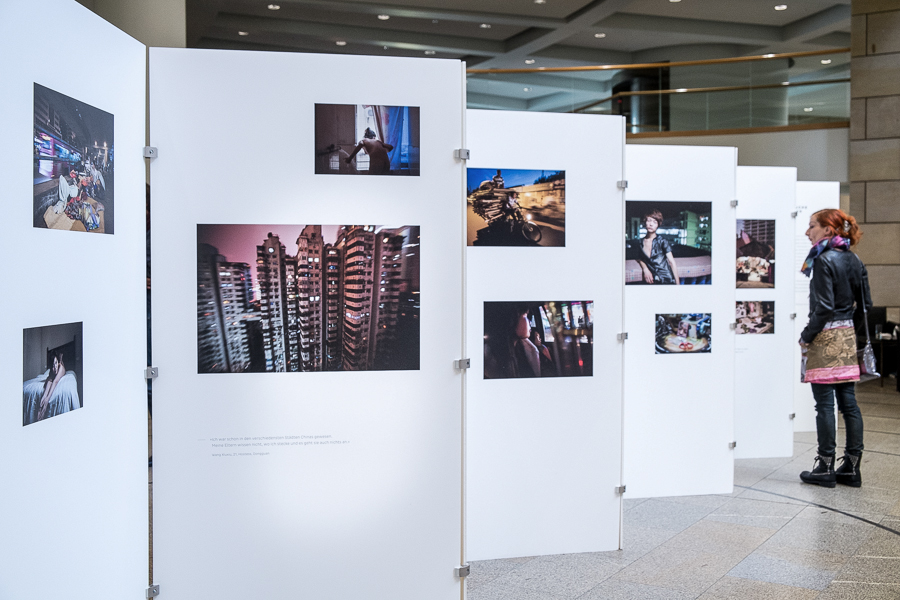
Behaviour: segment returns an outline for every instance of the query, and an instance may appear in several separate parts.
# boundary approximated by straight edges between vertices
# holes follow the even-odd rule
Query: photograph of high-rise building
[[[198,251],[197,256],[198,373],[287,372],[386,370],[417,370],[419,366],[419,226],[336,225],[223,225],[201,224],[197,226]]]

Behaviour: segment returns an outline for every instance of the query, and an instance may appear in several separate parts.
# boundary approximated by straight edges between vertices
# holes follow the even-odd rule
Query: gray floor
[[[827,489],[801,484],[797,473],[811,468],[815,454],[815,433],[796,433],[793,459],[736,460],[734,494],[724,495],[625,500],[624,551],[519,558],[474,562],[467,580],[469,600],[587,600],[607,599],[676,600],[699,598],[703,600],[739,599],[862,600],[900,599],[900,397],[891,379],[882,390],[877,382],[861,385],[857,396],[864,416],[866,450],[863,460],[863,487]]]

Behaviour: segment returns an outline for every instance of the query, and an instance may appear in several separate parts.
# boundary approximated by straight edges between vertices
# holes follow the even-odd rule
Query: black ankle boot
[[[861,456],[845,454],[841,459],[841,464],[835,469],[834,473],[837,483],[854,487],[861,487],[861,475],[860,470]]]
[[[834,456],[827,456],[817,455],[812,471],[803,471],[800,475],[801,480],[806,483],[818,485],[829,488],[836,488],[836,479],[834,469]]]

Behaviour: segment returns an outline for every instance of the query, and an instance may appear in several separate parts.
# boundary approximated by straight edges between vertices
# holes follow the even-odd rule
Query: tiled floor
[[[797,474],[812,467],[815,450],[815,433],[796,433],[793,459],[736,460],[734,494],[727,495],[625,500],[624,551],[519,558],[474,562],[467,580],[468,600],[652,600],[656,599],[747,600],[865,600],[900,599],[900,395],[891,382],[882,390],[876,381],[859,387],[858,398],[864,416],[866,451],[862,462],[863,487],[827,489],[801,484]]]

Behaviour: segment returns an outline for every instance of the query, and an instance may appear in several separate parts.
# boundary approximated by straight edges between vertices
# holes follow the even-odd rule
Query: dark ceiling
[[[390,4],[376,0],[187,0],[187,47],[455,58],[481,68],[516,68],[528,65],[548,67],[705,59],[768,53],[807,51],[850,46],[850,0],[391,0]],[[774,9],[783,2],[784,10]]]

